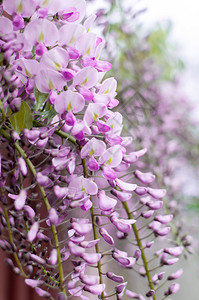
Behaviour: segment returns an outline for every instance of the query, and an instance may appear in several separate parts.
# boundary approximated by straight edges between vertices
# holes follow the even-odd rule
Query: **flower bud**
[[[171,248],[165,248],[164,251],[166,253],[176,257],[181,255],[183,251],[183,247],[175,247]]]
[[[46,46],[42,43],[40,43],[36,45],[35,51],[36,55],[41,56],[47,51],[47,50]]]
[[[58,224],[59,218],[57,213],[55,209],[51,207],[49,211],[49,219],[51,224],[56,225]]]
[[[168,290],[165,292],[165,296],[171,295],[177,293],[180,287],[180,284],[176,283],[170,285]]]
[[[183,273],[183,269],[182,268],[180,269],[168,276],[167,280],[175,280],[179,278]]]
[[[44,259],[37,255],[30,253],[29,255],[31,260],[32,260],[37,263],[42,265],[46,264],[46,261]]]
[[[49,292],[45,291],[42,289],[38,287],[37,288],[36,286],[35,291],[39,296],[46,298],[50,298],[51,296],[51,294]]]
[[[124,277],[122,276],[117,275],[111,272],[107,272],[106,275],[108,278],[116,282],[121,283],[124,281]]]
[[[43,284],[45,282],[43,280],[39,280],[29,279],[25,279],[25,283],[29,286],[33,288],[37,287]]]
[[[38,230],[39,230],[39,223],[37,222],[35,222],[31,227],[27,235],[27,239],[30,243],[31,242],[36,238]]]
[[[57,261],[57,254],[58,256],[57,252],[58,254],[57,249],[53,249],[50,254],[50,256],[48,260],[48,263],[52,265],[56,265]]]
[[[21,172],[23,176],[26,176],[27,174],[27,168],[25,160],[21,157],[18,159],[18,165]]]
[[[154,181],[155,177],[156,176],[151,173],[142,173],[141,171],[137,170],[135,171],[134,172],[135,176],[144,184],[148,184]]]
[[[114,244],[114,240],[111,236],[107,231],[105,228],[100,228],[99,231],[100,234],[103,238],[108,244],[113,245]]]
[[[155,293],[155,291],[153,290],[151,290],[147,292],[146,295],[148,297],[152,297]]]
[[[25,25],[23,17],[21,15],[17,15],[13,17],[13,24],[14,30],[19,30],[23,28],[24,28]]]

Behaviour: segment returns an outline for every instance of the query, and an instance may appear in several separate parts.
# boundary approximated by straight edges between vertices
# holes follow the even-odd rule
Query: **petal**
[[[89,104],[86,110],[84,115],[84,119],[85,123],[89,126],[95,121],[99,118],[103,117],[107,112],[107,106],[105,104],[101,103],[89,103]]]
[[[79,277],[80,277],[80,279],[82,282],[83,283],[90,286],[90,285],[94,285],[99,283],[99,277],[97,276],[90,275],[86,275],[82,273],[81,273]]]
[[[37,19],[28,23],[26,27],[25,26],[24,34],[26,38],[32,46],[36,44],[37,42],[40,43],[44,43],[47,47],[55,45],[59,39],[59,32],[55,24],[52,22],[46,19]]]
[[[68,246],[70,253],[76,256],[80,256],[84,255],[85,249],[77,245],[71,241],[69,241],[68,244]]]
[[[83,236],[81,235],[85,235],[89,233],[92,229],[92,224],[79,224],[75,222],[73,224],[72,222],[72,227],[76,232],[77,234]]]
[[[74,76],[73,83],[74,86],[79,85],[82,87],[83,86],[87,88],[91,88],[91,87],[95,86],[99,79],[97,70],[95,68],[91,67],[86,67],[81,70]]]
[[[125,191],[130,192],[135,190],[137,186],[136,184],[132,184],[130,183],[124,182],[121,180],[117,178],[116,181],[118,187],[123,191]]]
[[[74,45],[77,39],[85,32],[85,27],[80,24],[66,24],[68,25],[64,25],[60,28],[59,33],[60,38],[59,39],[59,45],[63,46],[64,45],[68,45],[66,46],[73,45]]]
[[[93,138],[85,144],[81,150],[81,158],[84,158],[88,156],[88,155],[92,156],[92,155],[96,156],[100,156],[106,149],[106,144],[102,141],[99,140],[95,138]]]
[[[56,111],[57,112],[61,114],[67,111],[71,111],[74,113],[80,112],[84,107],[85,103],[83,96],[76,92],[74,92],[70,90],[66,91],[65,91],[58,95],[58,96],[55,100],[54,106]]]
[[[98,192],[99,206],[99,208],[103,211],[108,211],[114,208],[117,203],[117,200],[113,199],[114,198],[109,197],[104,193],[106,192],[102,190]]]
[[[101,239],[95,239],[97,240],[88,241],[84,241],[80,243],[80,247],[81,246],[84,248],[90,248],[96,245],[100,240]]]
[[[152,197],[156,199],[160,199],[164,197],[166,194],[166,190],[164,189],[156,189],[148,188],[147,190],[148,194],[152,196]]]
[[[101,295],[102,293],[105,289],[105,284],[96,284],[98,285],[93,285],[91,286],[85,285],[84,290],[89,292],[93,294],[94,295]]]
[[[99,253],[84,253],[80,256],[89,264],[95,264],[100,260],[102,255]]]
[[[120,145],[117,145],[113,146],[108,149],[100,156],[99,161],[100,164],[105,164],[111,167],[117,167],[120,163],[122,160],[122,152],[121,147]]]
[[[138,170],[135,170],[134,173],[135,175],[142,183],[147,184],[153,182],[155,179],[155,175],[154,175],[151,173],[143,173]]]
[[[38,74],[35,79],[35,82],[38,90],[43,93],[48,93],[52,90],[58,89],[56,90],[61,91],[66,83],[64,77],[58,72],[51,69],[42,69]]]
[[[124,201],[128,201],[132,198],[132,194],[130,193],[122,192],[114,189],[110,192],[115,196],[119,199],[119,200],[123,202]]]
[[[57,47],[45,52],[42,56],[40,62],[41,67],[44,68],[46,67],[51,69],[51,68],[58,71],[61,71],[61,69],[67,67],[69,59],[69,55],[68,55],[67,51],[60,47]]]

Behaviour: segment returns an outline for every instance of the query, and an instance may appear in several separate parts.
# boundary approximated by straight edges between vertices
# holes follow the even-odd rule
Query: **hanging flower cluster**
[[[138,147],[147,147],[147,154],[143,157],[142,162],[138,161],[135,166],[141,170],[153,170],[159,187],[167,186],[167,194],[165,198],[164,205],[168,213],[171,212],[175,217],[172,222],[174,226],[172,232],[178,244],[184,246],[187,253],[192,253],[192,246],[184,240],[185,232],[194,227],[187,218],[187,210],[183,212],[182,207],[187,206],[187,201],[191,201],[195,194],[194,189],[187,194],[189,184],[192,180],[188,172],[197,173],[195,167],[198,163],[198,152],[195,145],[195,129],[199,125],[192,119],[193,105],[181,90],[182,62],[176,53],[172,53],[169,38],[170,27],[169,23],[163,26],[159,24],[149,29],[139,19],[139,15],[144,12],[131,5],[127,8],[121,0],[109,3],[106,9],[99,9],[96,13],[98,17],[97,23],[103,31],[104,37],[108,42],[104,52],[113,65],[110,74],[115,74],[118,84],[118,94],[119,104],[118,108],[124,116],[124,129],[135,137],[134,144]],[[117,19],[112,18],[117,11]],[[190,241],[191,236],[185,236]],[[111,23],[106,21],[111,19]]]
[[[96,18],[92,15],[84,21],[86,5],[85,0],[51,1],[27,0],[16,1],[4,0],[2,14],[0,18],[1,52],[1,78],[0,105],[1,113],[0,134],[1,148],[0,159],[1,239],[0,248],[13,254],[13,260],[7,259],[8,263],[17,274],[21,274],[25,279],[25,283],[35,289],[36,293],[42,297],[53,298],[55,288],[59,300],[75,297],[85,300],[94,295],[102,299],[107,299],[112,296],[119,300],[127,296],[133,299],[146,299],[139,293],[126,289],[127,283],[124,277],[110,271],[110,265],[115,264],[125,269],[133,269],[147,280],[146,298],[156,299],[165,276],[165,284],[181,276],[182,269],[166,276],[160,269],[177,262],[184,248],[175,245],[152,251],[154,242],[169,234],[172,214],[165,215],[162,208],[166,190],[149,186],[156,178],[151,172],[142,172],[134,168],[134,164],[147,152],[146,148],[132,152],[132,136],[122,137],[123,118],[120,112],[112,111],[120,102],[115,99],[117,84],[114,78],[103,79],[106,72],[111,69],[111,63],[99,59],[105,42],[89,29]],[[178,292],[179,283],[173,283],[165,288],[164,298]],[[124,250],[126,241],[129,242],[128,250]],[[117,244],[116,239],[125,242]],[[157,266],[152,264],[158,260]]]

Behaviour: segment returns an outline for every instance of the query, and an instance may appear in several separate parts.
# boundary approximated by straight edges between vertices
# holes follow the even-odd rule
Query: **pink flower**
[[[10,196],[10,198],[15,200],[14,205],[15,209],[17,210],[21,210],[24,206],[26,201],[27,195],[26,189],[25,191],[24,189],[20,191],[19,195],[14,195],[9,193],[8,196],[9,198]]]
[[[59,38],[59,32],[55,24],[46,19],[36,19],[27,24],[24,31],[24,35],[25,37],[33,47],[35,45],[38,43],[42,43],[47,47],[53,46],[58,42]],[[32,5],[33,4],[29,5],[32,6]]]
[[[58,113],[62,114],[66,112],[70,112],[75,113],[79,112],[84,108],[85,102],[84,98],[79,94],[79,93],[68,90],[68,91],[63,92],[56,97],[54,104],[55,109]]]
[[[59,45],[61,46],[66,45],[70,47],[74,47],[76,44],[77,39],[85,32],[85,28],[80,24],[65,24],[67,25],[63,25],[59,30]]]
[[[45,67],[52,69],[56,71],[60,71],[64,68],[66,68],[68,64],[69,58],[67,51],[60,47],[57,47],[45,52],[42,56],[40,62],[41,68],[47,68]]]
[[[48,93],[52,90],[58,90],[58,91],[62,90],[64,86],[66,83],[64,78],[61,73],[58,72],[51,69],[41,69],[37,75],[35,79],[35,82],[38,90],[43,93]]]
[[[36,5],[35,1],[29,0],[24,0],[16,1],[4,0],[3,3],[3,8],[8,14],[12,15],[15,13],[21,15],[26,18],[30,18],[36,9]]]
[[[81,158],[84,158],[88,156],[100,156],[104,151],[105,153],[106,148],[106,144],[102,141],[99,140],[95,138],[93,138],[90,140],[82,147],[81,152]]]
[[[80,191],[83,191],[88,194],[92,195],[96,195],[98,191],[98,187],[97,187],[96,183],[89,179],[85,178],[82,176],[80,176],[71,181],[68,187],[69,189],[69,193],[74,194]]]
[[[97,103],[90,103],[87,108],[84,115],[84,119],[83,119],[88,126],[89,126],[95,121],[104,116],[107,112],[107,106],[105,104]]]

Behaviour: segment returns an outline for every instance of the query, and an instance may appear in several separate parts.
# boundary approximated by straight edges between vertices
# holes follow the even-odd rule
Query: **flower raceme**
[[[111,66],[110,62],[100,60],[100,54],[105,44],[103,40],[89,30],[96,17],[92,16],[84,20],[86,4],[84,0],[23,1],[3,0],[3,11],[10,15],[10,19],[0,16],[1,53],[3,57],[1,71],[2,84],[1,89],[1,118],[0,138],[5,150],[1,152],[0,158],[1,228],[1,232],[8,230],[8,240],[2,239],[0,246],[3,250],[14,251],[14,262],[9,260],[9,264],[15,272],[25,277],[25,283],[34,288],[37,294],[46,298],[51,297],[51,287],[57,289],[57,299],[65,299],[71,296],[89,299],[88,293],[98,296],[103,300],[112,295],[122,300],[127,284],[122,276],[106,271],[104,265],[115,262],[123,268],[136,269],[138,259],[144,268],[136,272],[146,276],[150,289],[145,296],[157,299],[144,250],[153,246],[154,239],[169,234],[170,228],[168,224],[172,219],[172,215],[157,214],[163,205],[162,198],[167,194],[165,190],[147,187],[155,180],[155,176],[149,172],[144,173],[133,169],[133,165],[147,150],[132,151],[132,137],[121,137],[123,125],[122,113],[111,110],[119,104],[115,98],[117,84],[114,78],[102,79]],[[160,266],[174,264],[176,259],[167,259],[167,255],[178,256],[183,252],[179,249],[167,247],[152,258],[160,258]],[[115,247],[115,239],[128,239],[131,243],[128,250],[131,254]],[[111,292],[105,282],[106,278],[119,284]],[[143,295],[136,298],[138,294],[127,290],[126,295],[135,299],[143,299]],[[177,292],[178,286],[171,285],[165,295]],[[180,271],[169,275],[168,280],[176,279],[183,273]],[[42,202],[46,206],[45,218],[40,218]],[[70,262],[70,271],[64,269],[65,260]],[[96,275],[89,274],[92,268],[96,269]],[[131,244],[137,245],[132,252]],[[107,256],[111,256],[111,261],[107,260]],[[157,276],[157,281],[163,279]]]

